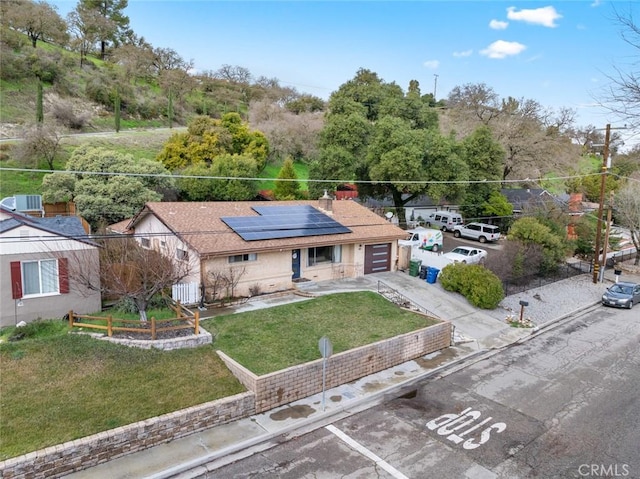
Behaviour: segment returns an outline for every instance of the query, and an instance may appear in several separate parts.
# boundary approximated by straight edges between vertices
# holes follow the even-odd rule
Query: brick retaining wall
[[[155,417],[146,420],[36,451],[0,462],[0,476],[4,479],[48,479],[59,478],[76,471],[86,469],[117,458],[203,430],[255,414],[255,396],[251,391],[240,394]]]
[[[442,323],[354,349],[333,355],[327,360],[326,375],[326,389],[338,386],[445,348],[450,346],[452,326],[448,321]],[[323,360],[320,359],[261,376],[256,375],[220,351],[218,353],[227,366],[244,386],[256,394],[256,412],[258,413],[322,392],[322,372]]]

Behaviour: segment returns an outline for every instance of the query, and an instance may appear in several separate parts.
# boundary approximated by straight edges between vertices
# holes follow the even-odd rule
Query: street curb
[[[205,473],[217,469],[226,464],[221,464],[214,468],[207,468],[206,465],[225,457],[235,455],[244,450],[261,445],[266,446],[259,450],[266,450],[277,445],[283,441],[273,441],[280,436],[285,436],[289,439],[318,429],[334,421],[338,418],[345,418],[374,406],[383,402],[391,396],[398,397],[398,392],[411,388],[414,384],[432,376],[438,375],[437,379],[443,377],[478,361],[495,354],[500,350],[492,350],[482,349],[456,359],[443,365],[427,371],[407,380],[380,390],[365,397],[355,399],[331,411],[323,412],[316,416],[289,425],[277,431],[264,433],[247,440],[226,447],[154,474],[145,477],[141,479],[165,479],[173,477],[179,477],[185,479],[192,477],[200,477]],[[478,359],[469,364],[460,365],[478,357]],[[437,374],[445,370],[447,374],[439,375]],[[237,457],[233,460],[241,459]]]

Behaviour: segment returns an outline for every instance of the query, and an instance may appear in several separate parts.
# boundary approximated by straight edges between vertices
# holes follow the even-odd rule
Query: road
[[[351,477],[472,479],[507,478],[529,478],[558,479],[592,477],[615,477],[640,478],[640,355],[638,351],[640,336],[640,317],[635,310],[616,310],[600,306],[553,329],[483,359],[457,372],[427,380],[395,399],[295,438],[281,437],[276,446],[229,464],[210,464],[206,475],[184,477],[219,478],[322,478]]]

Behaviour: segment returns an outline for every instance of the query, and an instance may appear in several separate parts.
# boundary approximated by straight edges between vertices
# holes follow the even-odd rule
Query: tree
[[[103,26],[104,18],[95,10],[86,8],[78,4],[75,11],[70,12],[67,16],[67,21],[72,34],[71,47],[80,54],[80,66],[84,65],[94,46],[100,37],[100,33],[105,27]]]
[[[610,84],[604,93],[600,102],[602,106],[620,117],[623,121],[627,121],[627,127],[637,129],[640,125],[640,74],[637,61],[624,66],[614,66],[614,73],[608,76]],[[632,6],[625,12],[614,11],[614,20],[621,28],[622,40],[640,51],[640,26],[634,22]]]
[[[123,12],[128,5],[128,0],[79,0],[76,11],[84,10],[89,12],[93,12],[92,18],[95,20],[93,24],[97,35],[97,39],[100,43],[100,58],[104,60],[106,56],[107,45],[110,43],[116,45],[122,43],[127,37],[129,33],[129,18]]]
[[[186,133],[176,133],[166,142],[157,158],[171,171],[178,170],[200,163],[211,165],[215,163],[217,157],[224,154],[239,155],[246,156],[254,160],[258,172],[264,168],[269,150],[269,144],[263,132],[250,130],[248,124],[244,123],[237,113],[226,113],[220,120],[202,116],[196,117],[190,121]]]
[[[550,227],[544,224],[537,219],[532,217],[526,217],[516,220],[510,229],[507,239],[513,241],[518,241],[526,245],[536,244],[542,246],[543,258],[540,264],[539,274],[546,274],[555,270],[559,262],[565,258],[568,249],[564,238],[554,233]]]
[[[485,183],[475,183],[466,191],[461,209],[465,218],[482,219],[486,204],[494,193],[499,193],[500,185],[498,181],[502,179],[502,175],[504,156],[504,150],[493,138],[491,130],[486,126],[481,126],[470,135],[463,139],[461,143],[461,156],[467,165],[470,176],[475,180],[487,182]]]
[[[97,239],[99,246],[99,265],[95,265],[95,261],[87,258],[82,250],[65,253],[67,255],[77,255],[76,261],[69,261],[69,276],[79,285],[89,290],[99,291],[105,296],[131,300],[138,310],[141,321],[147,321],[147,308],[153,297],[187,277],[193,269],[193,260],[178,260],[172,255],[165,255],[156,249],[143,247],[136,239],[127,235],[116,235],[100,234]],[[92,271],[100,270],[100,285],[96,284]],[[166,243],[168,251],[175,251],[175,247],[169,239]]]
[[[537,178],[557,169],[564,169],[573,164],[580,153],[580,147],[571,143],[569,136],[565,135],[572,127],[575,115],[570,109],[562,108],[556,112],[544,108],[536,101],[522,98],[518,99],[510,97],[502,99],[493,89],[484,84],[469,84],[452,89],[447,101],[448,110],[444,116],[443,128],[455,130],[458,138],[465,138],[481,124],[490,128],[495,139],[502,147],[504,151],[502,178],[507,179],[514,176]]]
[[[452,137],[443,137],[438,130],[437,117],[420,95],[417,82],[411,83],[411,91],[406,95],[398,85],[383,82],[374,72],[361,68],[354,78],[341,86],[331,97],[324,127],[321,134],[319,160],[310,166],[309,176],[311,180],[342,180],[342,182],[359,181],[358,191],[360,197],[392,198],[401,224],[406,223],[403,210],[406,203],[421,195],[427,194],[437,202],[444,198],[456,198],[464,188],[458,180],[467,181],[468,170],[459,155],[459,147]],[[311,195],[317,195],[319,189],[336,186],[329,182],[319,186],[313,182],[309,189]]]
[[[60,183],[64,184],[63,197],[72,196],[68,199],[75,201],[79,214],[83,217],[95,228],[101,225],[114,223],[130,217],[141,209],[147,201],[159,201],[162,197],[160,190],[173,187],[173,182],[167,171],[157,161],[142,159],[134,161],[131,155],[127,155],[96,147],[81,146],[74,151],[67,162],[66,169],[69,173],[54,173],[43,178],[43,201],[61,201]],[[69,175],[74,178],[70,181]]]
[[[275,181],[274,196],[276,200],[291,200],[298,199],[300,194],[300,186],[296,172],[294,168],[294,164],[292,158],[287,158],[279,172]]]
[[[0,12],[0,16],[2,24],[21,32],[25,33],[29,38],[33,48],[37,48],[37,41],[51,42],[63,45],[68,41],[67,26],[64,20],[58,13],[56,7],[49,4],[45,1],[19,0],[11,0],[9,1],[3,1]]]
[[[513,213],[513,206],[503,194],[498,191],[492,191],[489,197],[482,205],[482,214],[491,217],[496,218],[502,232],[503,231],[507,231],[511,225]]]
[[[640,257],[638,252],[640,251],[640,183],[637,180],[633,181],[628,181],[626,185],[618,191],[615,196],[614,205],[615,216],[618,222],[623,226],[629,229],[632,241],[636,249],[635,265],[640,264]]]
[[[269,143],[269,161],[277,162],[288,157],[292,158],[296,162],[309,163],[317,157],[320,132],[323,127],[323,115],[321,111],[292,113],[287,106],[283,107],[266,99],[264,100],[250,102],[249,117],[251,126],[264,133]]]
[[[22,163],[33,163],[34,167],[38,168],[40,160],[44,160],[49,169],[53,170],[55,161],[61,149],[61,144],[62,136],[55,128],[48,126],[39,124],[28,128],[25,132],[22,140],[13,151],[13,155],[16,160]]]
[[[224,154],[219,156],[210,168],[213,176],[220,178],[213,183],[212,194],[213,198],[218,201],[243,201],[255,199],[258,192],[257,184],[255,180],[258,171],[258,167],[255,158],[247,154]]]

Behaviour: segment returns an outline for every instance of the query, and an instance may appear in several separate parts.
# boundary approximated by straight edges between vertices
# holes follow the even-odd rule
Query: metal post
[[[600,252],[602,232],[602,220],[604,204],[604,198],[607,168],[609,152],[610,132],[611,129],[610,124],[606,124],[606,129],[601,176],[600,195],[597,221],[596,242],[595,246],[593,276],[593,283],[598,283],[599,279],[600,265]]]

